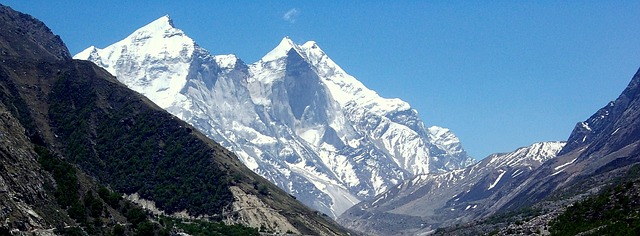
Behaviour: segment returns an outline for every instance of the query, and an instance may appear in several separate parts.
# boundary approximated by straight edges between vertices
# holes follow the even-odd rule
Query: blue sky
[[[248,63],[255,62],[279,43],[287,35],[300,44],[310,40],[316,41],[325,52],[345,70],[385,97],[398,97],[410,103],[420,114],[426,124],[447,127],[459,136],[465,148],[473,157],[480,159],[494,152],[506,152],[538,141],[566,140],[576,123],[585,119],[620,94],[640,65],[640,1],[329,1],[33,1],[0,1],[4,4],[42,20],[65,41],[72,55],[91,45],[102,48],[123,38],[136,29],[166,14],[171,16],[175,24],[202,46],[215,54],[235,54]]]

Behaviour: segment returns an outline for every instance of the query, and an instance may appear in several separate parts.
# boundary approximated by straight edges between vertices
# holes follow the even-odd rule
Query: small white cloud
[[[291,23],[295,23],[297,17],[300,13],[300,12],[297,8],[293,8],[289,10],[283,15],[283,19]]]

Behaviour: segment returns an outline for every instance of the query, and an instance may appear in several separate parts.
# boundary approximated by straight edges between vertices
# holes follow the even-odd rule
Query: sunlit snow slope
[[[256,63],[248,65],[233,55],[212,55],[175,27],[168,16],[164,16],[136,31],[126,38],[103,49],[90,47],[76,55],[76,59],[90,60],[109,71],[130,88],[141,93],[161,107],[193,125],[214,140],[236,153],[248,167],[290,193],[306,204],[335,218],[347,209],[362,200],[368,199],[415,175],[445,171],[465,167],[475,162],[463,150],[457,138],[448,129],[437,127],[427,128],[410,105],[399,99],[384,99],[344,71],[327,56],[314,41],[297,46],[287,36],[275,48]]]

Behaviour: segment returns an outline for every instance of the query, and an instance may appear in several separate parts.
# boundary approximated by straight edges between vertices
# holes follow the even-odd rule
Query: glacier
[[[142,94],[160,107],[197,128],[204,134],[235,153],[242,162],[252,170],[291,194],[304,203],[334,218],[362,200],[367,200],[414,176],[460,169],[476,162],[465,153],[458,138],[448,129],[436,126],[426,127],[416,111],[407,103],[397,98],[383,98],[343,70],[313,40],[299,45],[287,37],[257,62],[248,65],[235,55],[213,55],[175,26],[169,16],[165,15],[134,32],[122,40],[102,49],[92,46],[75,55],[75,59],[89,60],[108,71],[129,88]]]

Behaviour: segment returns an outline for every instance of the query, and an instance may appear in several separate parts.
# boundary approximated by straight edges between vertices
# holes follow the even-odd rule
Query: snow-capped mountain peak
[[[182,31],[176,28],[175,27],[169,15],[165,15],[161,17],[142,27],[132,33],[132,35],[136,35],[136,36],[149,34],[150,33],[163,33],[178,32],[183,33]]]
[[[281,58],[287,57],[287,56],[290,51],[291,50],[295,50],[301,56],[302,56],[300,52],[301,51],[299,46],[294,43],[288,36],[285,36],[278,45],[264,56],[260,61],[265,62],[275,61]]]
[[[135,31],[124,39],[103,49],[99,49],[93,46],[74,56],[74,58],[91,60],[108,71],[130,88],[143,94],[162,107],[167,107],[184,98],[177,95],[187,82],[186,78],[189,72],[189,68],[196,46],[195,42],[185,34],[182,30],[175,28],[169,16],[165,15]],[[127,70],[117,69],[125,67],[138,69]]]
[[[125,39],[118,43],[123,43],[127,41],[135,46],[148,46],[144,49],[160,49],[170,53],[185,54],[185,47],[187,46],[193,49],[195,42],[185,34],[182,30],[175,28],[171,19],[168,15],[165,15],[135,31]],[[157,51],[149,51],[148,54],[153,55]]]
[[[234,55],[211,55],[173,25],[169,16],[164,16],[135,31],[126,38],[103,49],[92,47],[78,54],[74,58],[89,60],[108,70],[130,88],[144,95],[161,107],[192,125],[233,152],[251,169],[290,193],[309,206],[335,217],[359,201],[370,198],[415,175],[461,168],[473,162],[465,153],[452,133],[446,137],[455,151],[436,143],[445,141],[433,139],[413,108],[403,100],[383,98],[343,70],[313,40],[297,46],[289,37],[284,37],[277,46],[257,62],[247,65]]]

